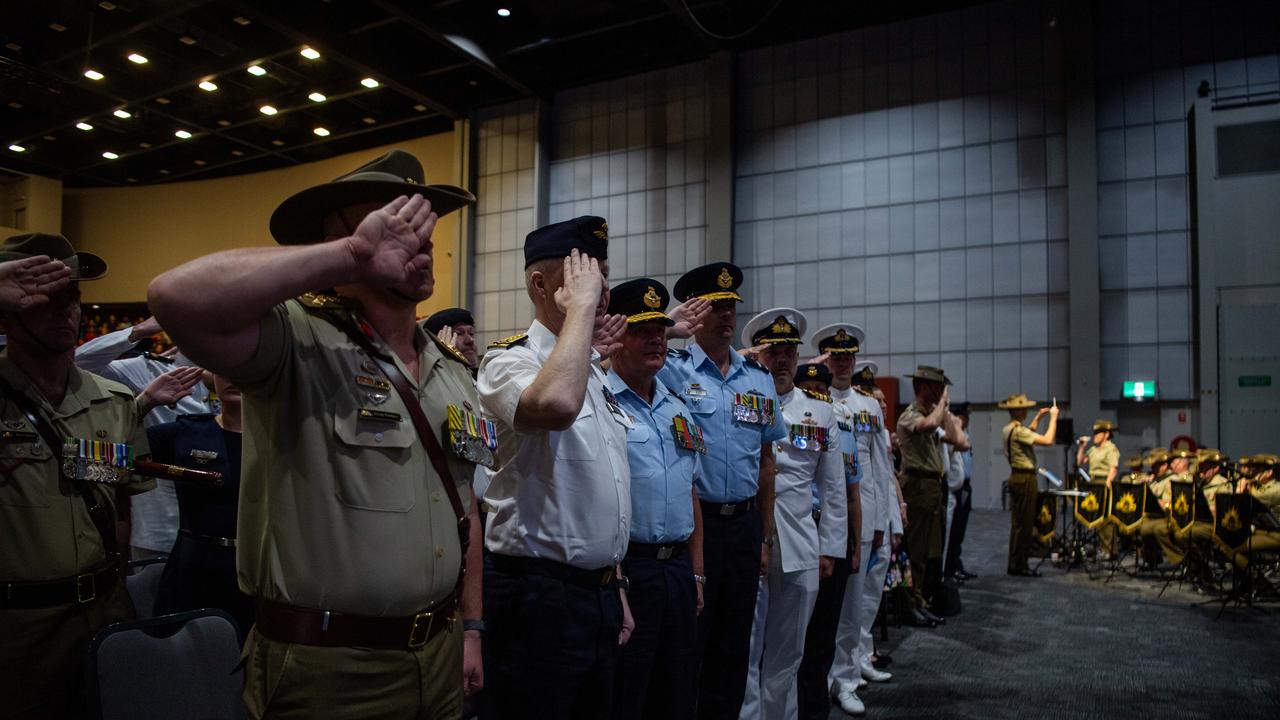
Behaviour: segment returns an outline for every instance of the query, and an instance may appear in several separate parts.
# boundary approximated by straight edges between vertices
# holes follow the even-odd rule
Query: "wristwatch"
[[[705,575],[698,574],[694,574],[693,577],[696,583],[700,584],[705,586],[707,579]]]
[[[768,537],[763,540],[763,544],[769,547],[774,547],[774,537]]]
[[[462,625],[463,631],[476,631],[481,633],[485,633],[487,629],[484,621],[479,619],[462,619]]]
[[[630,581],[628,577],[624,575],[619,574],[616,578],[619,588],[624,592],[629,592],[630,588]]]

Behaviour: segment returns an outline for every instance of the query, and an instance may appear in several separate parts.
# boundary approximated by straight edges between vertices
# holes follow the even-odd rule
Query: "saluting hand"
[[[692,298],[675,307],[668,315],[676,324],[666,331],[669,338],[682,339],[692,337],[701,329],[712,308],[712,303],[702,298]]]
[[[430,202],[416,193],[410,198],[400,196],[380,209],[367,215],[347,240],[363,280],[384,284],[397,284],[407,280],[422,281],[431,271],[432,264],[430,239],[438,217],[432,210]]]
[[[49,296],[66,287],[70,282],[71,270],[64,262],[42,255],[22,259],[0,262],[0,310],[18,312],[48,302]]]
[[[161,406],[172,406],[182,399],[190,395],[192,390],[203,378],[203,369],[192,366],[182,366],[169,371],[155,378],[137,398],[140,415],[144,415],[152,409]]]
[[[444,325],[437,334],[437,339],[447,346],[457,349],[456,338],[456,334],[452,327],[448,325]]]
[[[593,348],[599,353],[602,359],[607,359],[623,346],[621,340],[627,330],[627,320],[625,315],[616,314],[597,316],[592,343]]]
[[[567,315],[572,312],[593,312],[599,304],[604,288],[604,280],[597,260],[574,249],[564,260],[562,286],[555,291],[554,299],[558,308]]]

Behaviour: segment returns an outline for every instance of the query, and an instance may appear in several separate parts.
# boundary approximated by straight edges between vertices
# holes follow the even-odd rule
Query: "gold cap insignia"
[[[807,375],[810,377],[818,377],[818,370],[816,366],[811,366],[808,368]]]
[[[785,319],[780,317],[771,325],[771,331],[774,333],[779,334],[791,332],[793,328]]]
[[[862,379],[871,380],[875,378],[869,367],[864,367],[862,371],[858,374]]]
[[[410,177],[405,177],[405,182],[409,184],[417,184],[417,182],[414,178]]]
[[[727,268],[723,268],[716,281],[718,286],[723,289],[727,289],[731,287],[733,283],[733,278]]]
[[[652,286],[648,286],[646,292],[643,297],[643,301],[646,307],[657,309],[661,306],[661,299]]]
[[[844,329],[839,329],[835,336],[835,340],[840,341],[846,341],[849,337],[847,333]]]
[[[599,228],[593,231],[593,235],[598,239],[606,241],[608,240],[608,227],[607,222],[603,222]]]

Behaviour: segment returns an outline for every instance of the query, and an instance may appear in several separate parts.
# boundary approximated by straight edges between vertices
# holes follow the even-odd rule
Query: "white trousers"
[[[860,630],[861,636],[859,647],[860,657],[869,657],[874,651],[874,644],[872,633],[874,623],[880,604],[889,565],[891,539],[891,535],[886,532],[883,544],[876,550],[876,565],[869,572],[865,573],[862,597]]]
[[[769,604],[769,588],[767,578],[761,577],[759,582],[750,642],[748,673],[742,706],[740,711],[739,720],[761,720],[761,698],[760,673],[765,641],[765,629]]]
[[[860,648],[862,630],[864,619],[863,606],[870,600],[865,596],[871,549],[869,540],[860,543],[860,572],[848,577],[835,640],[835,655],[828,677],[828,686],[856,684],[860,676],[859,662],[862,655]],[[870,569],[872,573],[880,571],[878,567]],[[883,584],[883,572],[879,583]],[[881,559],[878,563],[888,564]]]
[[[752,641],[752,660],[740,720],[792,720],[798,716],[797,675],[802,660],[807,626],[818,596],[819,574],[817,568],[783,573],[779,554],[776,548],[771,557],[770,570],[758,596]]]

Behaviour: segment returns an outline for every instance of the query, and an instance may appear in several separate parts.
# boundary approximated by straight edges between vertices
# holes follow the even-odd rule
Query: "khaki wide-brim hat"
[[[71,279],[76,281],[100,279],[107,274],[108,266],[105,260],[96,254],[85,252],[77,252],[68,240],[63,235],[40,233],[29,233],[8,237],[0,247],[0,262],[24,259],[37,256],[47,256],[61,261],[71,269]]]
[[[1023,393],[1012,395],[997,403],[997,407],[1001,409],[1011,410],[1018,409],[1026,409],[1036,407],[1037,403],[1029,398]]]
[[[420,194],[431,203],[432,211],[441,217],[476,201],[475,195],[462,188],[443,184],[426,185],[423,167],[416,157],[406,151],[394,149],[366,164],[327,183],[303,190],[286,199],[274,211],[270,220],[270,231],[278,243],[284,245],[301,245],[318,243],[324,241],[324,218],[343,207],[373,202],[388,203],[402,195]]]
[[[904,375],[904,377],[941,383],[947,385],[951,385],[952,381],[946,377],[943,370],[936,367],[919,365],[914,373]]]
[[[1117,430],[1117,425],[1109,420],[1099,419],[1094,422],[1092,428],[1092,432],[1096,433],[1105,431],[1109,432],[1113,432]]]

